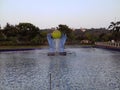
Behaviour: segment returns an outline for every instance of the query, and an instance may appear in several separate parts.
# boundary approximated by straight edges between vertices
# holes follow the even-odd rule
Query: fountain
[[[52,35],[51,33],[47,34],[47,38],[49,45],[49,49],[48,56],[59,55],[66,55],[66,52],[64,50],[64,46],[67,38],[66,34],[62,34],[61,36],[61,32],[58,30],[54,30],[56,31],[53,31]]]

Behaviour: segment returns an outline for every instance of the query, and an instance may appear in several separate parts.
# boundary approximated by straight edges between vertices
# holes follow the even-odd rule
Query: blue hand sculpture
[[[51,36],[51,34],[47,34],[47,38],[49,45],[50,49],[49,47],[50,52],[55,52],[55,47],[54,42]]]
[[[49,51],[50,49],[50,52],[55,52],[55,44],[53,39],[52,38],[51,34],[47,34],[47,39],[50,47]],[[64,52],[64,46],[67,38],[66,34],[62,34],[62,35],[60,39],[59,48],[59,52]]]
[[[66,34],[62,34],[62,36],[60,40],[60,52],[64,52],[64,46],[67,38]]]

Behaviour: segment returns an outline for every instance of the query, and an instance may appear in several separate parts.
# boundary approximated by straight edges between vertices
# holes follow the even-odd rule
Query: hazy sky
[[[29,22],[39,27],[40,29],[45,28],[57,27],[60,24],[65,24],[72,28],[81,28],[79,27],[87,28],[91,28],[108,27],[111,21],[120,21],[120,0],[0,0],[0,24],[3,28],[5,26],[7,22],[14,25],[19,23],[20,22]]]

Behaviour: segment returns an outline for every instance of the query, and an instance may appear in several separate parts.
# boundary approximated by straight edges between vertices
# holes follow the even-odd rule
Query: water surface
[[[47,56],[47,54],[48,50],[45,49],[41,50],[21,51],[1,52],[0,55],[0,90],[50,90],[50,86],[52,90],[120,90],[120,52],[107,50],[94,48],[73,48],[71,49],[69,48],[65,50],[69,53],[67,56]],[[51,80],[50,78],[51,75]]]

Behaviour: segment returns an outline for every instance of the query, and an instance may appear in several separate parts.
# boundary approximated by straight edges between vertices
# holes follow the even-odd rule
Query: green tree
[[[30,41],[39,33],[40,29],[32,24],[30,23],[18,23],[20,24],[15,27],[18,29],[19,35],[19,40],[22,41]]]
[[[19,24],[14,26],[9,24],[10,23],[7,23],[3,30],[4,33],[2,34],[5,34],[6,38],[7,36],[7,41],[10,41],[14,43],[15,46],[17,43],[21,45],[25,44],[23,45],[34,44],[35,43],[36,44],[35,40],[39,41],[37,39],[37,37],[41,35],[39,35],[40,33],[40,29],[32,24],[30,23],[19,23]]]
[[[117,40],[115,41],[120,41],[120,21],[116,22],[111,22],[111,23],[108,28],[108,30],[111,30],[112,32],[112,39]]]
[[[73,30],[66,25],[63,25],[61,24],[56,28],[62,32],[62,33],[67,35],[68,40],[73,40],[75,38],[73,34]]]
[[[40,36],[41,35],[37,35],[31,40],[31,44],[36,45],[40,44],[41,43]]]
[[[0,33],[0,41],[5,41],[7,38],[5,34],[1,32]]]
[[[116,22],[111,22],[111,23],[108,28],[110,30],[118,32],[120,31],[120,21]]]
[[[16,36],[17,34],[16,35],[16,30],[15,26],[11,25],[10,25],[8,22],[4,28],[4,30],[5,34],[8,38],[12,36]]]
[[[110,41],[111,39],[111,33],[101,33],[99,36],[99,37],[98,41],[102,41],[102,42],[106,41]]]
[[[40,35],[41,44],[45,44],[43,43],[47,42],[47,37],[46,39],[47,33],[47,31],[42,31],[40,34]]]
[[[86,39],[91,41],[93,43],[97,41],[98,41],[99,37],[99,36],[93,33],[87,32],[85,32],[85,35],[84,35]]]

